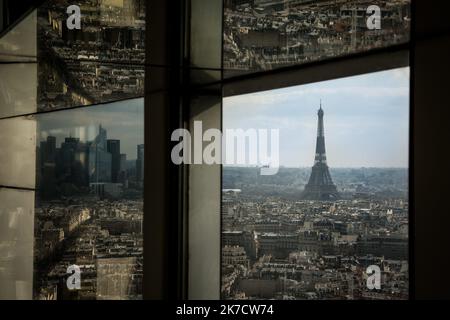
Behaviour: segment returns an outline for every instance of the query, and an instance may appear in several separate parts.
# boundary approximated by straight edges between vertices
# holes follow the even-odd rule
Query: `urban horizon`
[[[409,118],[408,91],[391,89],[392,96],[401,98],[391,101],[382,96],[372,96],[367,100],[367,92],[394,80],[401,89],[408,79],[408,71],[395,81],[396,70],[227,98],[224,102],[224,128],[245,125],[250,128],[277,126],[280,130],[280,163],[289,151],[290,168],[281,166],[276,176],[259,176],[254,167],[228,166],[222,169],[221,234],[222,252],[221,294],[224,299],[341,300],[368,299],[403,300],[409,297],[409,265],[408,255],[409,237],[408,168],[374,167],[375,163],[409,162]],[[362,153],[369,153],[377,159],[355,169],[355,163],[362,163]],[[314,99],[328,102],[318,104],[315,122],[309,114]],[[327,121],[327,104],[334,110],[334,121]],[[283,140],[283,128],[288,128],[289,136],[300,138]],[[376,270],[377,284],[369,283],[372,278],[372,270]],[[303,168],[291,164],[301,156]],[[352,163],[353,167],[345,169],[334,164]],[[360,121],[348,121],[356,113],[361,117]],[[390,150],[396,150],[395,157],[389,157]],[[348,88],[341,93],[337,89],[343,86]],[[242,118],[242,108],[246,108],[246,116]],[[300,122],[298,118],[309,119]]]
[[[59,144],[59,149],[66,141],[67,143],[67,139],[79,139],[77,140],[81,143],[91,144],[90,143],[94,142],[95,138],[99,134],[99,130],[97,130],[97,131],[94,138],[85,138],[83,139],[79,136],[69,134],[69,136],[61,137],[64,135],[55,136],[49,135],[44,139],[43,139],[39,142],[46,142],[48,138],[55,138],[56,140],[56,145],[57,149]],[[136,152],[132,155],[134,155],[134,159],[133,157],[129,157],[129,154],[125,153],[122,153],[127,156],[127,161],[133,161],[137,160],[137,147],[144,144],[137,144],[136,147]],[[115,141],[122,141],[122,140],[116,137],[108,137],[107,141],[108,140]],[[97,128],[101,128],[107,130],[109,129],[105,127],[101,124],[100,123],[97,127]]]

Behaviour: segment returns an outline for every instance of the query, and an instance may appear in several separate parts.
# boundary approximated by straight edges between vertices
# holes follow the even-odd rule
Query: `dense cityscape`
[[[307,169],[280,168],[280,174],[293,177],[281,182],[282,177],[274,181],[256,181],[257,168],[224,168],[224,186],[230,188],[223,191],[222,224],[222,294],[224,298],[233,299],[253,298],[280,299],[406,299],[408,295],[408,226],[407,169],[335,169],[332,173],[337,179],[342,198],[336,202],[300,200],[302,177]],[[370,265],[382,265],[382,290],[372,291],[366,288],[366,268]],[[270,196],[268,192],[270,188],[278,195]],[[292,185],[290,180],[297,180],[299,186]],[[392,180],[396,180],[397,186],[393,186]],[[294,194],[297,189],[297,200]]]
[[[66,9],[73,3],[65,1],[48,1],[38,9],[38,54],[39,58],[38,71],[39,80],[38,95],[38,104],[39,110],[50,110],[139,97],[143,95],[144,83],[145,39],[145,0],[125,0],[121,1],[107,0],[85,0],[77,2],[83,15],[81,29],[69,30],[66,25],[67,14]]]
[[[314,163],[311,169],[283,168],[275,176],[259,176],[257,168],[225,167],[223,171],[222,211],[222,297],[228,299],[281,299],[285,300],[302,299],[379,299],[383,300],[398,299],[408,299],[409,287],[408,252],[408,170],[399,168],[357,168],[329,170],[325,145],[324,112],[321,105],[318,111],[317,133]],[[368,268],[376,267],[380,273],[380,284],[377,288],[368,286]]]
[[[58,148],[55,137],[49,136],[37,147],[38,161],[38,191],[36,200],[35,223],[35,295],[37,299],[142,299],[142,281],[143,245],[142,240],[143,199],[142,195],[144,164],[144,145],[136,146],[137,160],[127,160],[127,154],[121,154],[119,139],[108,139],[107,130],[99,126],[97,135],[93,141],[82,141],[78,138],[66,137]],[[66,282],[69,275],[67,271],[71,265],[77,265],[81,271],[81,289],[69,291]]]
[[[226,0],[225,4],[224,19],[224,66],[227,75],[232,75],[238,72],[264,70],[296,64],[314,61],[401,43],[405,43],[409,40],[410,20],[410,0],[253,0]],[[369,30],[366,21],[370,15],[366,11],[370,5],[379,5],[381,12],[381,29]]]

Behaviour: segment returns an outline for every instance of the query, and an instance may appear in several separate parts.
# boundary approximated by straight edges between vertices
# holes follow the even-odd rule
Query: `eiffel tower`
[[[306,200],[319,200],[323,201],[339,199],[339,195],[330,175],[326,159],[325,142],[323,118],[324,114],[321,103],[318,112],[318,125],[316,147],[315,159],[309,180],[302,194],[302,198]]]

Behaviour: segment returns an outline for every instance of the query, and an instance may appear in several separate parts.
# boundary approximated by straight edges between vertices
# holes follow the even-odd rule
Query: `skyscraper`
[[[306,200],[334,200],[340,198],[337,189],[332,180],[327,163],[325,147],[324,124],[323,122],[324,112],[321,105],[318,111],[318,125],[316,145],[315,161],[311,173],[309,180],[301,197]]]
[[[87,186],[89,182],[88,175],[87,151],[88,151],[86,144],[81,142],[79,138],[70,137],[66,137],[60,148],[60,156],[58,166],[58,171],[61,170],[59,174],[62,181],[66,182],[78,187]]]
[[[137,151],[136,170],[136,180],[139,182],[143,182],[144,178],[144,144],[142,144],[137,146]]]
[[[120,147],[120,140],[107,139],[107,151],[111,154],[112,158],[111,171],[111,180],[114,184],[118,182],[118,178],[120,171],[121,158]]]
[[[56,141],[56,137],[48,136],[46,140],[40,143],[40,152],[37,154],[40,156],[39,161],[39,166],[40,170],[37,171],[38,175],[38,179],[37,179],[39,187],[38,189],[42,198],[53,198],[56,194],[56,176],[57,172],[56,163],[57,156]]]
[[[90,143],[89,150],[89,182],[92,183],[107,182],[111,182],[111,168],[112,158],[111,154],[107,150],[107,131],[100,126],[99,127],[99,132],[95,139]]]
[[[128,186],[127,164],[127,155],[125,154],[120,154],[120,165],[118,178],[118,182],[123,184],[123,185],[126,189]]]

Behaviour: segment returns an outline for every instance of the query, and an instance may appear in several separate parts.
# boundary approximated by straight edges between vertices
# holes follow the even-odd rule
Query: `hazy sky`
[[[127,154],[127,160],[137,159],[137,145],[144,143],[144,99],[134,99],[125,101],[70,110],[66,110],[43,114],[37,116],[38,130],[40,133],[39,141],[45,140],[48,135],[57,137],[57,146],[59,147],[64,138],[70,136],[79,138],[83,141],[92,141],[98,133],[98,128],[100,124],[107,130],[107,135],[108,139],[117,139],[121,140],[121,153]]]
[[[224,129],[250,128],[280,129],[280,165],[292,167],[311,167],[314,159],[317,124],[317,112],[321,98],[325,115],[324,119],[328,164],[332,167],[408,167],[409,111],[409,67],[358,76],[226,98],[223,103]],[[135,99],[127,101],[44,114],[37,116],[40,135],[38,141],[45,140],[48,135],[56,136],[58,148],[64,138],[69,136],[81,138],[82,141],[92,140],[98,132],[98,125],[101,124],[107,131],[108,139],[121,139],[121,153],[126,153],[128,159],[136,159],[136,146],[144,142],[144,125],[143,118],[144,108],[143,99]]]
[[[299,86],[225,98],[223,103],[224,129],[234,129],[263,128],[280,130],[280,165],[292,167],[309,167],[313,164],[317,129],[317,112],[321,99],[324,113],[325,138],[328,164],[332,167],[408,167],[409,121],[409,67],[392,70]]]

